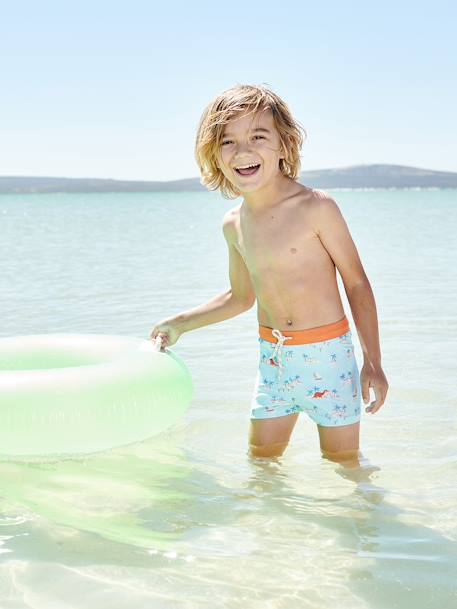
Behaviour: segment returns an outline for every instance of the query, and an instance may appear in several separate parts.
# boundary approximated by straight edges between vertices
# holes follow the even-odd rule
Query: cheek
[[[221,172],[227,177],[230,177],[230,168],[227,162],[224,161],[224,159],[221,159],[218,163],[218,167]]]
[[[223,157],[222,157],[219,164],[220,166],[220,168],[224,173],[228,171],[229,170],[229,166],[228,159]]]
[[[220,164],[223,165],[228,165],[229,163],[230,154],[228,150],[224,149],[222,149],[220,153]]]
[[[269,152],[274,153],[278,151],[278,147],[275,146],[275,144],[270,142],[270,143],[264,145],[264,149]]]

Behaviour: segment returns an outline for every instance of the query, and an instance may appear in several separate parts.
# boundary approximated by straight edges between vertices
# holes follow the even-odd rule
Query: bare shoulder
[[[222,221],[222,226],[224,235],[227,241],[231,241],[236,234],[238,224],[239,220],[239,216],[241,204],[240,204],[228,210],[224,215]]]
[[[313,205],[315,200],[318,199],[319,195],[315,189],[311,188],[297,182],[290,196],[291,198],[299,201],[300,206],[304,206],[310,209]]]
[[[333,198],[324,190],[320,189],[316,189],[299,184],[297,189],[293,195],[298,199],[301,208],[305,210],[310,218],[314,219],[316,217],[326,208],[336,204]]]
[[[311,198],[314,208],[323,208],[331,206],[336,204],[334,199],[327,191],[320,189],[311,189]]]
[[[312,189],[312,193],[310,197],[309,206],[314,227],[317,233],[319,234],[324,226],[328,226],[340,222],[343,218],[340,208],[335,200],[327,191],[320,189]]]

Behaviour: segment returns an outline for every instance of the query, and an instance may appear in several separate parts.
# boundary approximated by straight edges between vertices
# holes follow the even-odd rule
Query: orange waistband
[[[349,332],[349,321],[345,315],[341,320],[333,323],[312,328],[293,331],[280,331],[283,336],[291,337],[291,340],[287,340],[284,344],[287,346],[305,344],[323,341],[338,337],[343,334]],[[259,324],[259,334],[260,338],[273,343],[277,343],[277,339],[272,333],[273,329]]]

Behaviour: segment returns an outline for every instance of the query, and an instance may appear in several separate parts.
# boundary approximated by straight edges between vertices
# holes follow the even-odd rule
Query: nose
[[[252,143],[250,142],[240,142],[235,145],[235,147],[236,151],[239,155],[242,161],[242,154],[244,151],[248,151],[252,148]]]

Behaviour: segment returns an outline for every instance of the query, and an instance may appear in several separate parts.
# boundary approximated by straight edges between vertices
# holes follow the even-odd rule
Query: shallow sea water
[[[257,366],[257,322],[254,308],[239,317],[183,335],[172,349],[186,361],[194,379],[195,395],[185,416],[169,430],[145,442],[78,459],[24,463],[0,460],[0,609],[185,608],[315,609],[454,608],[457,604],[457,447],[456,387],[457,278],[450,261],[457,260],[457,190],[408,190],[332,191],[347,221],[376,296],[384,367],[390,386],[387,402],[375,416],[362,412],[360,467],[350,468],[321,458],[316,426],[301,413],[287,451],[277,460],[250,459],[247,454],[249,404]],[[147,338],[157,320],[204,302],[228,287],[227,252],[220,225],[223,212],[234,204],[213,193],[134,194],[1,196],[0,336],[54,332],[105,333]],[[361,349],[340,278],[340,289],[353,334],[356,357],[361,364]]]

